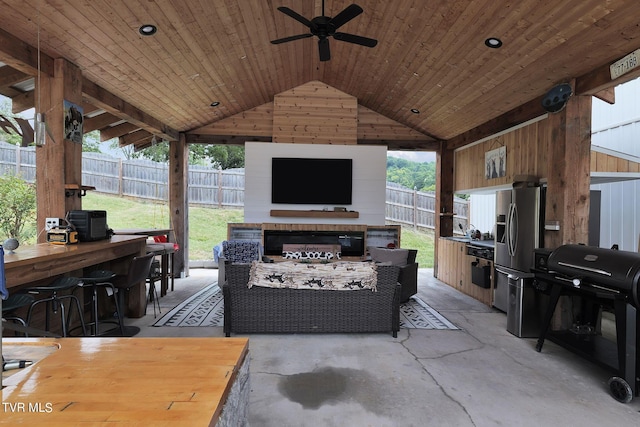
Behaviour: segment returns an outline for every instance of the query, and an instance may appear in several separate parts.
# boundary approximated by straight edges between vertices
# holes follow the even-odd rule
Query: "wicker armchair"
[[[238,263],[249,264],[255,260],[260,260],[262,255],[262,247],[260,242],[243,240],[230,240],[222,242],[222,252],[219,258],[218,265],[218,282],[221,284],[225,283],[226,279],[226,272],[227,266],[233,263]]]
[[[224,331],[227,338],[232,333],[292,333],[375,332],[391,332],[395,338],[399,329],[399,310],[401,287],[398,281],[399,268],[395,266],[378,266],[377,279],[377,291],[365,290],[344,291],[254,287],[248,288],[248,284],[251,266],[247,264],[228,264],[226,272],[227,282],[223,285],[224,305]]]

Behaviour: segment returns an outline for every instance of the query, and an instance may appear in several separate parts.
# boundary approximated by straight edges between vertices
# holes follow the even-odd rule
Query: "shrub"
[[[36,194],[35,185],[27,183],[22,179],[16,176],[8,175],[4,176],[0,176],[0,232],[7,237],[23,240],[30,236],[23,235],[25,224],[34,221],[36,209]]]

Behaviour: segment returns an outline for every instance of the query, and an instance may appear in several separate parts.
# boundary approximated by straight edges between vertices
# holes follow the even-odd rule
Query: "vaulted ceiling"
[[[407,149],[428,149],[439,139],[453,148],[543,113],[541,97],[558,83],[571,82],[577,94],[593,94],[612,101],[612,87],[639,75],[637,69],[612,81],[609,64],[640,48],[640,7],[637,0],[578,0],[568,1],[524,0],[396,0],[392,1],[356,0],[364,12],[340,27],[338,31],[378,39],[377,46],[370,48],[330,38],[331,60],[320,61],[316,36],[275,45],[269,41],[310,31],[303,23],[277,10],[284,5],[307,19],[322,15],[322,0],[94,0],[88,1],[0,0],[0,92],[14,100],[14,111],[34,106],[33,81],[38,71],[47,73],[48,61],[62,56],[82,70],[87,129],[101,129],[104,137],[118,136],[123,144],[145,145],[154,134],[168,139],[257,108],[271,102],[275,95],[310,81],[320,81],[357,98],[360,105],[424,135]],[[351,0],[326,0],[325,15],[334,16],[351,4]],[[232,133],[197,140],[214,143],[235,141]],[[139,27],[149,23],[158,27],[154,36],[141,36]],[[486,47],[485,41],[492,36],[501,40],[501,48]]]

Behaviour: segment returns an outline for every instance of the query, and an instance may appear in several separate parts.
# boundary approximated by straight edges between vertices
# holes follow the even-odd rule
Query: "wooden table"
[[[8,292],[36,284],[41,285],[50,282],[57,276],[66,274],[75,273],[87,267],[108,264],[109,268],[117,273],[126,273],[131,259],[135,256],[145,254],[145,238],[141,236],[112,236],[109,240],[82,242],[70,245],[56,245],[48,243],[43,243],[19,248],[13,253],[5,252],[5,269]],[[146,306],[146,297],[145,286],[142,284],[130,290],[129,294],[128,317],[141,317],[144,313]]]
[[[2,401],[0,423],[34,425],[53,425],[68,426],[89,423],[96,425],[123,423],[130,425],[179,425],[200,426],[215,425],[230,394],[232,387],[246,386],[246,390],[238,394],[235,388],[233,406],[238,403],[248,408],[248,338],[242,338],[27,338],[4,338],[3,346],[4,355],[12,353],[12,346],[21,347],[19,354],[29,353],[23,346],[54,346],[58,347],[43,359],[26,368],[3,379]],[[240,371],[245,380],[236,381]],[[227,425],[240,425],[237,420]]]
[[[169,275],[171,278],[171,291],[175,290],[174,289],[173,255],[175,251],[172,244],[164,243],[154,243],[147,245],[147,252],[156,254],[161,256],[161,290],[160,295],[162,296],[166,295],[169,285]],[[133,228],[131,229],[120,229],[113,231],[117,235],[135,235],[151,237],[156,236],[166,236],[168,242],[172,229],[153,229]],[[171,271],[169,271],[169,264],[171,264]]]

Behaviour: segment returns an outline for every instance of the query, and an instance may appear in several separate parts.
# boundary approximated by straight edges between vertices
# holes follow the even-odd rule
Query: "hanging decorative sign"
[[[496,149],[486,152],[485,153],[485,179],[492,179],[506,176],[506,148],[507,147],[503,146]]]
[[[64,131],[65,139],[78,143],[82,143],[83,129],[83,108],[64,99]]]
[[[627,73],[640,66],[640,60],[639,62],[640,53],[640,49],[637,49],[619,60],[610,65],[610,75],[612,80],[613,80]]]

